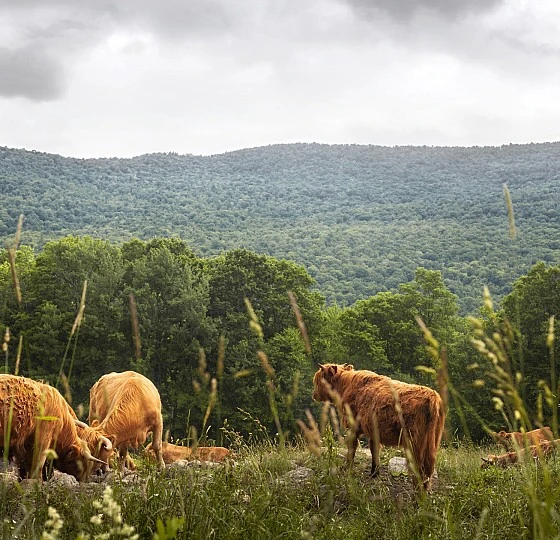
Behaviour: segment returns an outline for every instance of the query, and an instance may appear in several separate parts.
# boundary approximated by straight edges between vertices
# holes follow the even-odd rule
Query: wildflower
[[[130,540],[138,540],[139,535],[134,533],[135,528],[123,522],[121,510],[121,506],[114,500],[112,488],[107,485],[103,493],[102,501],[95,501],[91,504],[100,512],[90,518],[90,523],[96,527],[105,527],[107,530],[91,536],[86,533],[81,533],[78,538],[81,540],[108,540],[115,537],[121,537]]]
[[[45,529],[41,536],[41,540],[56,540],[60,538],[59,535],[61,529],[62,529],[64,522],[55,508],[48,506],[48,518],[45,523]]]

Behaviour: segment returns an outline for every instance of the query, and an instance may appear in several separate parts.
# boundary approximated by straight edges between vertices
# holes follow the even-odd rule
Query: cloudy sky
[[[511,142],[560,141],[560,0],[1,0],[0,5],[0,146],[32,149],[76,157],[105,156],[127,157],[144,153],[170,151],[182,153],[207,154],[283,142],[358,143],[388,145],[498,145]]]

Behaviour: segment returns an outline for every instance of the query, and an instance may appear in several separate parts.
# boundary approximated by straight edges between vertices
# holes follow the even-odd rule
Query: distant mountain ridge
[[[477,309],[484,283],[499,298],[537,259],[556,264],[560,263],[560,142],[496,147],[390,147],[351,145],[287,144],[247,149],[209,156],[166,154],[148,154],[132,158],[68,158],[46,153],[0,147],[0,185],[4,197],[0,210],[0,237],[5,240],[13,235],[20,212],[25,215],[23,242],[40,248],[47,240],[69,234],[103,237],[113,241],[174,235],[184,238],[198,254],[209,256],[239,246],[280,258],[288,258],[305,266],[329,301],[347,304],[410,280],[417,266],[442,270],[447,285],[459,296],[463,310]],[[502,184],[507,183],[512,196],[518,235],[510,240]]]

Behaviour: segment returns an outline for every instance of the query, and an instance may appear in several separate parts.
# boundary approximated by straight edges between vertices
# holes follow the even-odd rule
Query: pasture
[[[196,538],[247,539],[416,538],[553,538],[560,530],[557,511],[560,462],[555,456],[544,464],[529,463],[506,469],[480,469],[481,456],[498,451],[497,445],[482,448],[457,441],[445,444],[438,453],[436,478],[431,493],[421,497],[413,490],[411,478],[388,472],[387,463],[391,457],[402,454],[394,448],[384,448],[381,453],[381,475],[375,479],[369,478],[370,460],[369,451],[359,449],[353,470],[344,469],[345,450],[326,432],[320,456],[311,453],[304,442],[281,449],[268,440],[250,447],[237,437],[236,460],[211,466],[194,464],[185,468],[167,467],[163,473],[140,459],[137,473],[125,475],[113,473],[109,482],[92,482],[68,487],[55,485],[0,482],[0,514],[2,518],[2,538],[40,538],[45,530],[51,535],[42,538],[125,538]],[[63,523],[57,532],[47,525],[49,506],[56,509]],[[115,532],[116,525],[135,527],[124,534]],[[106,485],[112,486],[112,501],[103,495]],[[113,535],[101,536],[113,529]],[[119,514],[123,522],[117,524]]]

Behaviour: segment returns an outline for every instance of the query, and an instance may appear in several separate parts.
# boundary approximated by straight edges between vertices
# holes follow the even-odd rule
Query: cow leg
[[[372,438],[369,441],[369,446],[372,458],[371,477],[375,477],[379,475],[380,463],[380,443]]]
[[[121,472],[125,470],[123,469],[129,465],[128,447],[123,447],[119,449],[119,459],[118,457],[119,464],[119,468]]]
[[[163,459],[162,452],[163,425],[163,420],[160,414],[159,418],[154,426],[152,432],[152,447],[153,449],[160,468],[165,468],[165,463]]]
[[[353,464],[359,440],[360,433],[356,433],[351,435],[347,441],[347,446],[348,448],[346,460],[346,467],[351,468]]]
[[[30,478],[37,480],[43,480],[43,470],[46,460],[47,451],[50,447],[51,439],[47,437],[47,439],[39,440],[35,446],[31,462],[31,473]]]

